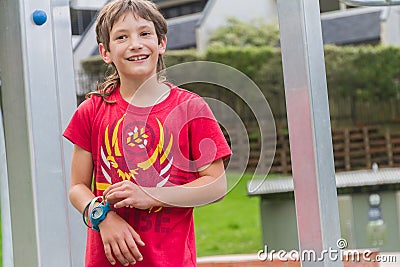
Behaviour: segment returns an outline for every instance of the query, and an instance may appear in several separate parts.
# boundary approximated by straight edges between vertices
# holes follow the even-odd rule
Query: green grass
[[[251,179],[251,175],[244,175],[237,184],[226,196],[222,201],[202,207],[196,208],[194,212],[197,250],[198,257],[212,255],[243,254],[256,253],[262,248],[261,223],[259,207],[259,197],[248,197],[246,183]],[[237,180],[239,176],[232,174],[228,174],[228,180]]]
[[[1,246],[0,253],[0,266],[2,266],[2,231],[0,226],[0,248]]]

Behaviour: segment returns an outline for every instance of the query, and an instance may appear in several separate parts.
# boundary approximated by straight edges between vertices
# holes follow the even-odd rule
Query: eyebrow
[[[147,29],[151,30],[152,28],[151,26],[146,24],[141,24],[143,25],[140,25],[136,28],[140,31],[141,30],[147,30]],[[127,31],[127,29],[125,28],[115,28],[113,29],[115,33],[119,33]]]
[[[149,25],[141,25],[137,28],[140,30],[146,29],[150,29],[151,31],[152,27]]]

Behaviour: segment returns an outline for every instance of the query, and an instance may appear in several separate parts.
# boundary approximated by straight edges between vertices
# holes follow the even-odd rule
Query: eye
[[[139,35],[143,36],[147,36],[152,34],[151,33],[146,31],[147,32],[143,32]]]
[[[127,36],[125,35],[121,35],[116,38],[118,40],[123,40],[127,38]]]

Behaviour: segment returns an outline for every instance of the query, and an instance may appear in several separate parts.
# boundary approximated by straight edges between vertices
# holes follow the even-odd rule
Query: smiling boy
[[[167,27],[165,20],[152,2],[144,0],[119,0],[108,3],[99,13],[96,30],[100,54],[105,62],[113,67],[115,71],[78,107],[63,135],[74,144],[70,190],[69,194],[71,202],[82,214],[89,227],[86,250],[86,267],[126,266],[130,264],[152,267],[162,266],[181,267],[196,266],[196,258],[193,216],[193,207],[210,203],[220,199],[226,194],[226,180],[223,160],[231,155],[231,151],[208,105],[199,96],[166,82],[162,74],[164,67],[162,56],[165,52]],[[94,181],[92,189],[92,176]]]

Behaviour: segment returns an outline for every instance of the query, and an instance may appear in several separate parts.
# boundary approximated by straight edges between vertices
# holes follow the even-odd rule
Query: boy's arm
[[[106,256],[110,263],[115,264],[115,260],[113,254],[123,265],[129,263],[133,264],[136,260],[142,260],[142,256],[140,253],[136,244],[143,246],[144,244],[140,237],[129,224],[114,212],[110,212],[104,220],[99,225],[101,236],[103,243]],[[91,190],[92,177],[93,173],[93,165],[92,154],[78,146],[74,145],[72,157],[71,180],[70,184],[69,197],[71,202],[76,209],[82,213],[84,210],[86,205],[95,197]]]
[[[84,211],[86,205],[95,197],[91,190],[91,186],[93,170],[92,155],[91,153],[87,151],[76,145],[75,144],[72,155],[71,176],[69,194],[70,201],[75,208],[81,213]]]
[[[192,207],[205,205],[217,201],[225,196],[227,189],[227,184],[224,166],[222,159],[219,159],[207,166],[200,168],[199,173],[200,177],[192,182],[183,185],[177,186],[157,188],[145,188],[128,181],[118,183],[109,187],[104,193],[107,199],[117,208],[127,206],[131,206],[142,209],[145,209],[157,206]]]
[[[189,207],[201,206],[215,202],[222,199],[227,192],[227,183],[223,161],[221,158],[208,165],[204,166],[199,169],[199,178],[189,183],[177,187],[165,188],[171,190],[160,191],[159,194],[155,194],[156,199],[162,202],[162,205],[184,206]]]

